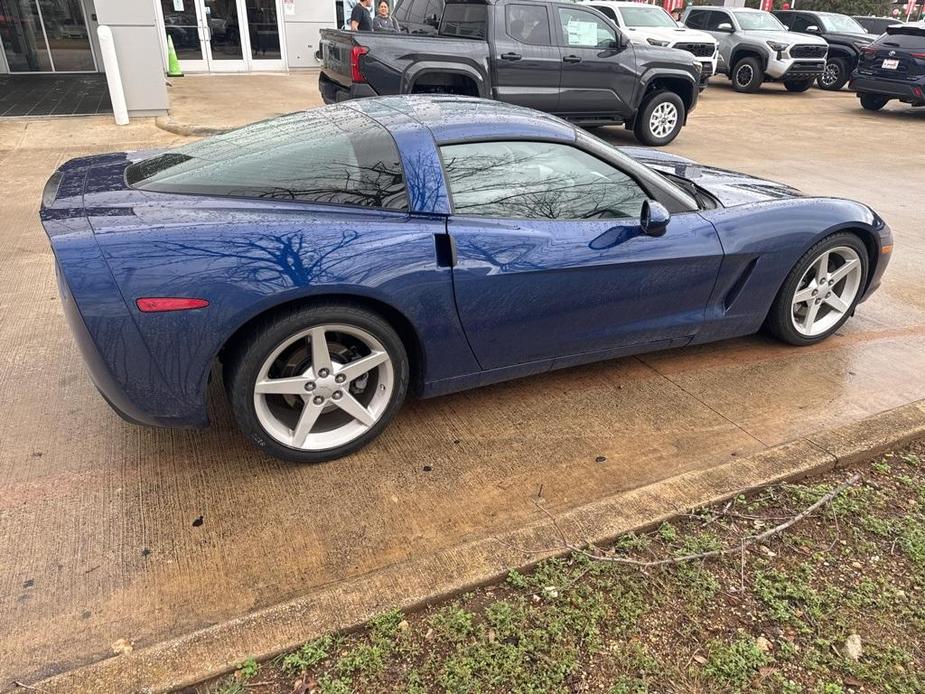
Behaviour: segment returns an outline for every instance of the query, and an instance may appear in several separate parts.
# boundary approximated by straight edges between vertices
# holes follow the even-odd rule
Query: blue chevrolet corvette
[[[64,163],[46,184],[40,215],[54,251],[64,310],[98,389],[115,410],[132,422],[168,426],[207,425],[207,383],[218,364],[237,422],[252,442],[274,456],[293,461],[322,461],[346,455],[375,439],[395,414],[409,391],[427,397],[602,359],[768,331],[792,345],[812,345],[835,332],[880,283],[893,243],[884,220],[863,204],[841,199],[807,197],[785,185],[703,165],[656,150],[615,148],[562,120],[524,108],[470,98],[408,96],[361,100],[275,118],[173,150],[109,154]]]

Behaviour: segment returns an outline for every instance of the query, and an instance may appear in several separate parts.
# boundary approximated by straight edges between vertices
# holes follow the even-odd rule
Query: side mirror
[[[652,237],[660,237],[665,234],[670,218],[670,212],[660,203],[653,200],[647,200],[643,202],[640,219],[640,226],[643,233]]]
[[[805,31],[808,33],[819,33],[819,27],[816,25],[811,25],[807,27]]]
[[[733,33],[734,29],[731,23],[724,22],[717,25],[717,31],[729,33]]]

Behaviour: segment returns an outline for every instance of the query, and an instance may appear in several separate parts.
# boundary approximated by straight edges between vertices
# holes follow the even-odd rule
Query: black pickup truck
[[[550,112],[584,126],[624,124],[645,144],[659,146],[673,141],[698,99],[701,64],[689,53],[675,49],[632,45],[608,18],[593,9],[564,2],[538,2],[534,0],[448,0],[436,35],[328,30],[321,32],[319,89],[326,104],[359,97],[413,93],[453,93],[494,99]]]

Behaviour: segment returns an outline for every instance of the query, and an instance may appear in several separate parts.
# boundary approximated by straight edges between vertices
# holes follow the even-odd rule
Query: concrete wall
[[[319,33],[322,28],[334,28],[336,23],[335,0],[294,0],[293,4],[294,14],[286,14],[287,1],[283,0],[282,6],[288,62],[289,68],[305,68],[319,66],[314,55],[319,45]]]
[[[98,24],[109,26],[112,30],[128,109],[131,116],[155,115],[167,114],[168,99],[161,54],[161,38],[156,26],[155,9],[151,0],[93,0]]]

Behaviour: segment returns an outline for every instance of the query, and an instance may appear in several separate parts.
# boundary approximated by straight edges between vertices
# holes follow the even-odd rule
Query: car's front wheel
[[[811,87],[815,80],[815,78],[808,78],[810,79],[790,80],[785,80],[784,85],[788,92],[805,92]]]
[[[875,94],[860,94],[860,104],[864,109],[872,111],[880,111],[888,102],[890,98]]]
[[[856,235],[849,233],[836,233],[822,240],[805,253],[790,272],[779,292],[767,318],[766,326],[770,332],[783,341],[796,345],[809,345],[821,341],[839,329],[853,312],[866,284],[868,269],[868,259],[866,247]]]
[[[732,80],[733,86],[736,91],[748,93],[753,93],[759,90],[763,81],[763,70],[758,59],[754,57],[744,57],[735,64],[732,74]]]
[[[641,142],[650,146],[661,146],[666,145],[675,139],[683,126],[685,118],[685,106],[680,96],[673,92],[665,90],[652,92],[644,101],[636,117],[634,131],[636,138]]]
[[[826,64],[823,72],[818,78],[818,86],[825,90],[836,91],[841,90],[848,81],[850,75],[847,63],[843,58],[830,58]]]
[[[328,304],[290,309],[257,325],[227,361],[225,381],[231,406],[241,430],[256,446],[276,457],[293,462],[321,462],[338,458],[358,450],[378,436],[399,409],[408,389],[409,365],[404,345],[392,326],[375,313],[347,304]]]

